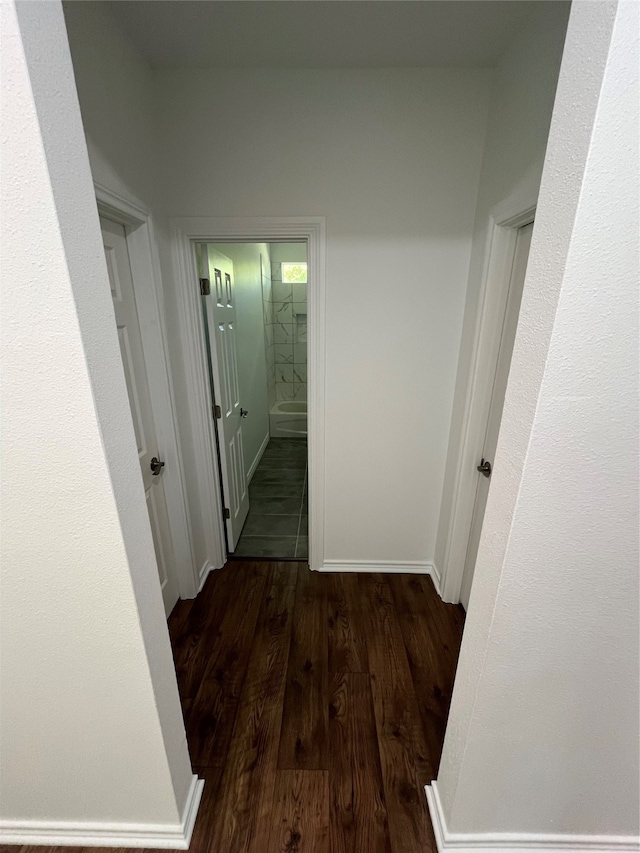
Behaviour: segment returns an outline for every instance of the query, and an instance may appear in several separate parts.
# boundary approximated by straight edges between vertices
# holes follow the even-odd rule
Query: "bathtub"
[[[297,437],[302,438],[307,436],[307,401],[277,401],[272,406],[270,412],[270,437]]]

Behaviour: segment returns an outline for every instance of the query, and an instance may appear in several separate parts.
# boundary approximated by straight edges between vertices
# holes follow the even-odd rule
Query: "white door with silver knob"
[[[242,424],[249,412],[242,407],[239,392],[237,348],[238,344],[233,262],[210,245],[203,244],[198,247],[200,276],[208,281],[208,293],[203,294],[204,314],[207,329],[210,370],[215,408],[222,482],[224,495],[228,551],[234,552],[249,510],[249,494],[244,459]]]
[[[102,216],[100,221],[123,366],[137,444],[138,454],[166,615],[170,613],[178,598],[179,592],[175,571],[173,553],[162,473],[165,465],[159,454],[138,316],[125,227]]]
[[[463,605],[467,610],[490,484],[492,466],[497,444],[520,308],[533,228],[533,222],[522,227],[518,231],[510,278],[509,288],[503,323],[498,357],[492,390],[489,414],[484,437],[482,457],[477,466],[478,476],[473,514],[468,544],[460,596]]]

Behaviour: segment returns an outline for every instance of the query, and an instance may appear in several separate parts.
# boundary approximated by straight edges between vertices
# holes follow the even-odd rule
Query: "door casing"
[[[453,470],[453,500],[447,526],[441,534],[445,537],[444,559],[440,569],[440,592],[444,602],[459,603],[475,500],[477,475],[476,467],[480,461],[489,412],[493,384],[498,360],[503,321],[509,290],[512,264],[515,251],[518,229],[534,221],[537,197],[517,195],[503,201],[492,210],[489,219],[482,277],[475,323],[470,375],[466,386],[462,419],[462,437]]]
[[[163,476],[171,538],[175,560],[175,571],[181,598],[194,598],[199,590],[198,572],[195,564],[190,524],[186,503],[182,457],[174,416],[174,397],[166,350],[166,334],[159,301],[160,281],[159,261],[156,254],[150,213],[135,201],[124,198],[98,183],[94,183],[98,212],[125,227],[143,348],[151,397],[151,405],[157,434],[158,448],[165,463]]]
[[[325,259],[326,229],[324,217],[196,217],[170,219],[171,245],[178,312],[177,323],[185,371],[185,383],[195,451],[200,462],[197,473],[198,489],[203,516],[211,521],[204,532],[213,568],[221,568],[226,561],[222,498],[218,474],[211,392],[206,367],[206,348],[200,299],[195,247],[196,243],[243,243],[304,242],[307,246],[308,272],[308,429],[309,481],[309,561],[311,570],[321,569],[324,559],[325,430],[324,413],[325,339]]]
[[[512,355],[524,286],[533,225],[533,221],[518,228],[509,288],[502,327],[502,331],[487,418],[487,427],[483,443],[482,458],[494,463]],[[460,593],[460,601],[467,611],[477,558],[480,533],[483,525],[491,479],[478,474],[476,478],[476,493]]]

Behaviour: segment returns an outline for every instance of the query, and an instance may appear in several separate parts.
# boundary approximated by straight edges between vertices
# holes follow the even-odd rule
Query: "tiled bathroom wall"
[[[298,283],[288,284],[282,282],[281,262],[271,262],[272,315],[275,369],[275,400],[287,400],[306,401],[307,397],[307,284]]]
[[[276,399],[276,380],[273,314],[271,268],[269,257],[261,254],[262,278],[263,310],[265,333],[265,350],[267,374],[268,405],[270,410]]]

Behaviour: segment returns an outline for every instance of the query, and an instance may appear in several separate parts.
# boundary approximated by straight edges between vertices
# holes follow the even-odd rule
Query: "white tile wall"
[[[279,344],[293,344],[295,339],[294,336],[294,328],[292,323],[285,323],[274,322],[273,328],[274,332],[274,343]]]
[[[272,342],[267,349],[273,354],[273,399],[280,401],[303,401],[307,399],[307,284],[286,284],[281,281],[281,264],[273,262],[270,266],[271,277],[269,284],[271,296],[270,313],[266,310],[264,323],[270,322],[271,333],[267,331],[265,338]],[[270,406],[272,401],[270,387]]]
[[[293,301],[299,303],[304,302],[306,305],[307,299],[307,283],[294,283],[292,286]]]
[[[281,282],[282,278],[281,277],[281,263],[271,262],[271,281],[277,281]]]
[[[294,380],[294,365],[290,364],[276,364],[275,367],[276,379],[276,383],[292,384]]]
[[[276,344],[274,348],[276,364],[293,364],[293,344]]]
[[[293,366],[293,381],[299,383],[306,383],[307,379],[307,364],[297,364]]]
[[[274,280],[273,285],[273,301],[278,304],[283,303],[292,302],[292,284],[286,284]]]
[[[265,352],[267,372],[267,385],[269,409],[276,400],[276,383],[274,334],[272,293],[271,264],[261,255],[262,267],[262,278],[263,310],[265,329]]]
[[[291,344],[277,344],[274,346],[275,364],[286,363],[294,364],[294,346]]]
[[[282,303],[276,303],[274,307],[275,309],[273,313],[273,321],[278,323],[289,324],[293,322],[293,307],[291,302],[284,302]]]

